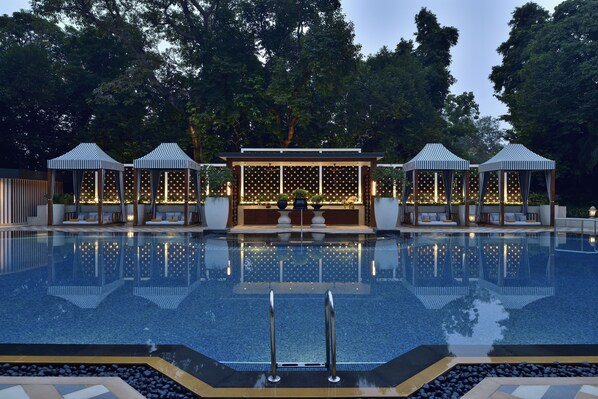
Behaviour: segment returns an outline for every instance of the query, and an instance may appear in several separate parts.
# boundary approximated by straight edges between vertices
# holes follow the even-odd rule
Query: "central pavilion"
[[[229,226],[242,225],[275,225],[279,216],[275,205],[277,195],[284,193],[290,196],[295,189],[304,189],[313,194],[320,194],[324,196],[323,208],[327,225],[374,225],[371,189],[374,171],[383,154],[363,152],[359,149],[243,149],[238,153],[224,153],[218,154],[233,172],[235,178],[232,187]],[[291,212],[292,224],[300,224],[300,212]],[[303,214],[304,222],[310,220],[312,212],[308,211]]]

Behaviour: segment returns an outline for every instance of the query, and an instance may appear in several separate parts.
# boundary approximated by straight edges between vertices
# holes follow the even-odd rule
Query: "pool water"
[[[423,344],[446,344],[458,352],[462,345],[527,344],[598,344],[598,253],[587,237],[544,234],[528,235],[437,235],[328,237],[323,235],[289,236],[210,236],[178,234],[88,234],[3,232],[0,241],[0,343],[126,343],[147,344],[149,352],[159,344],[181,344],[240,369],[269,362],[268,295],[271,288],[275,292],[278,359],[282,362],[322,362],[325,357],[324,320],[324,292],[330,288],[335,296],[338,362],[368,370]]]

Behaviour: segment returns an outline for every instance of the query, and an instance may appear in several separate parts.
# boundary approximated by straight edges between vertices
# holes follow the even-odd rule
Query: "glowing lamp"
[[[377,191],[377,187],[375,186],[377,186],[376,181],[372,181],[371,184],[371,190],[372,196],[375,196]]]
[[[591,218],[595,218],[596,216],[596,208],[593,206],[591,206],[589,210],[589,217]]]

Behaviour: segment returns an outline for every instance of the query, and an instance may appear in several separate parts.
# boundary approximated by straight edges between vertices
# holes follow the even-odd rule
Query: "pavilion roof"
[[[124,171],[124,165],[116,161],[107,154],[95,143],[82,143],[68,152],[56,158],[47,161],[47,165],[48,169],[68,169],[72,170],[79,169],[87,170],[94,169],[106,169],[111,170]]]
[[[454,154],[443,145],[439,143],[430,143],[425,145],[423,149],[413,158],[402,166],[404,171],[421,170],[469,170],[470,165],[469,161],[463,159]]]
[[[199,170],[200,167],[198,163],[193,160],[175,143],[162,143],[149,153],[142,157],[134,160],[134,167],[138,169],[160,169],[164,170],[181,169],[188,169]]]
[[[521,144],[508,144],[493,157],[479,166],[479,172],[485,172],[503,170],[551,170],[555,169],[555,161],[543,157],[533,152]]]

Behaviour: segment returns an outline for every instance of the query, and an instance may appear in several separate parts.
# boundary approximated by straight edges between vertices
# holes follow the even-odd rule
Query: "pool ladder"
[[[332,292],[328,289],[325,294],[325,327],[326,349],[326,364],[322,364],[306,363],[308,364],[295,363],[291,364],[295,367],[303,366],[304,367],[321,367],[325,366],[329,372],[328,381],[332,383],[338,383],[341,377],[337,376],[336,363],[336,343],[335,320],[335,310]],[[274,297],[274,292],[270,289],[269,300],[270,331],[271,367],[271,372],[267,379],[270,383],[275,383],[279,382],[281,378],[277,373],[278,364],[276,360],[275,320]]]

